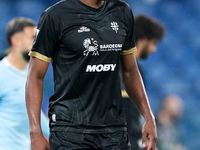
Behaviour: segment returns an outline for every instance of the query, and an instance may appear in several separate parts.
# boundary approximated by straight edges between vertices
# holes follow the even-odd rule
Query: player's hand
[[[157,134],[155,120],[153,116],[152,119],[150,119],[146,120],[146,122],[143,127],[142,130],[142,141],[143,147],[147,149],[148,150],[155,150],[156,148],[157,138]]]
[[[34,134],[36,135],[32,135],[31,138],[31,150],[50,150],[50,147],[48,142],[44,135],[40,134]]]

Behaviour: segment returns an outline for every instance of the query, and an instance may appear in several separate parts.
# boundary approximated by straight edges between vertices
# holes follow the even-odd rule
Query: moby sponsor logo
[[[116,64],[100,64],[98,65],[87,65],[86,72],[99,72],[114,71],[115,70]]]

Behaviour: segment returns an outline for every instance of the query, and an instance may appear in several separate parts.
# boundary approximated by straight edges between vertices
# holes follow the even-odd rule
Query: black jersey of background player
[[[121,55],[131,54],[136,50],[135,45],[133,31],[133,26],[134,22],[132,12],[128,5],[124,2],[117,0],[109,0],[105,2],[103,6],[98,9],[90,7],[78,0],[66,0],[60,2],[49,8],[43,13],[38,24],[37,37],[34,42],[30,55],[48,62],[52,59],[52,63],[54,72],[54,93],[51,97],[49,107],[50,126],[52,131],[61,131],[84,132],[88,133],[95,132],[112,132],[126,130],[125,118],[124,111],[121,104],[121,96],[119,78],[119,65]]]

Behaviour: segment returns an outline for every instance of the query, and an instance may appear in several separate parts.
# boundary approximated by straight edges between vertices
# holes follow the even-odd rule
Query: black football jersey
[[[125,114],[122,106],[119,77],[119,68],[121,55],[131,54],[136,50],[134,36],[134,21],[132,12],[129,6],[124,2],[120,0],[106,0],[104,4],[98,9],[86,5],[79,0],[63,0],[45,10],[41,16],[37,29],[37,35],[33,45],[33,47],[29,55],[36,57],[44,61],[48,62],[52,61],[54,76],[54,92],[49,101],[49,114],[51,131],[64,131],[84,133],[101,133],[121,131],[125,131],[126,127]]]

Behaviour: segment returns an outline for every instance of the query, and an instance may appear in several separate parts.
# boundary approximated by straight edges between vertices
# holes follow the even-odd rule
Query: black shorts
[[[131,146],[129,140],[127,132],[106,133],[102,134],[92,134],[78,133],[66,132],[62,132],[58,131],[60,132],[51,132],[50,135],[50,139],[49,139],[51,150],[131,150]]]

